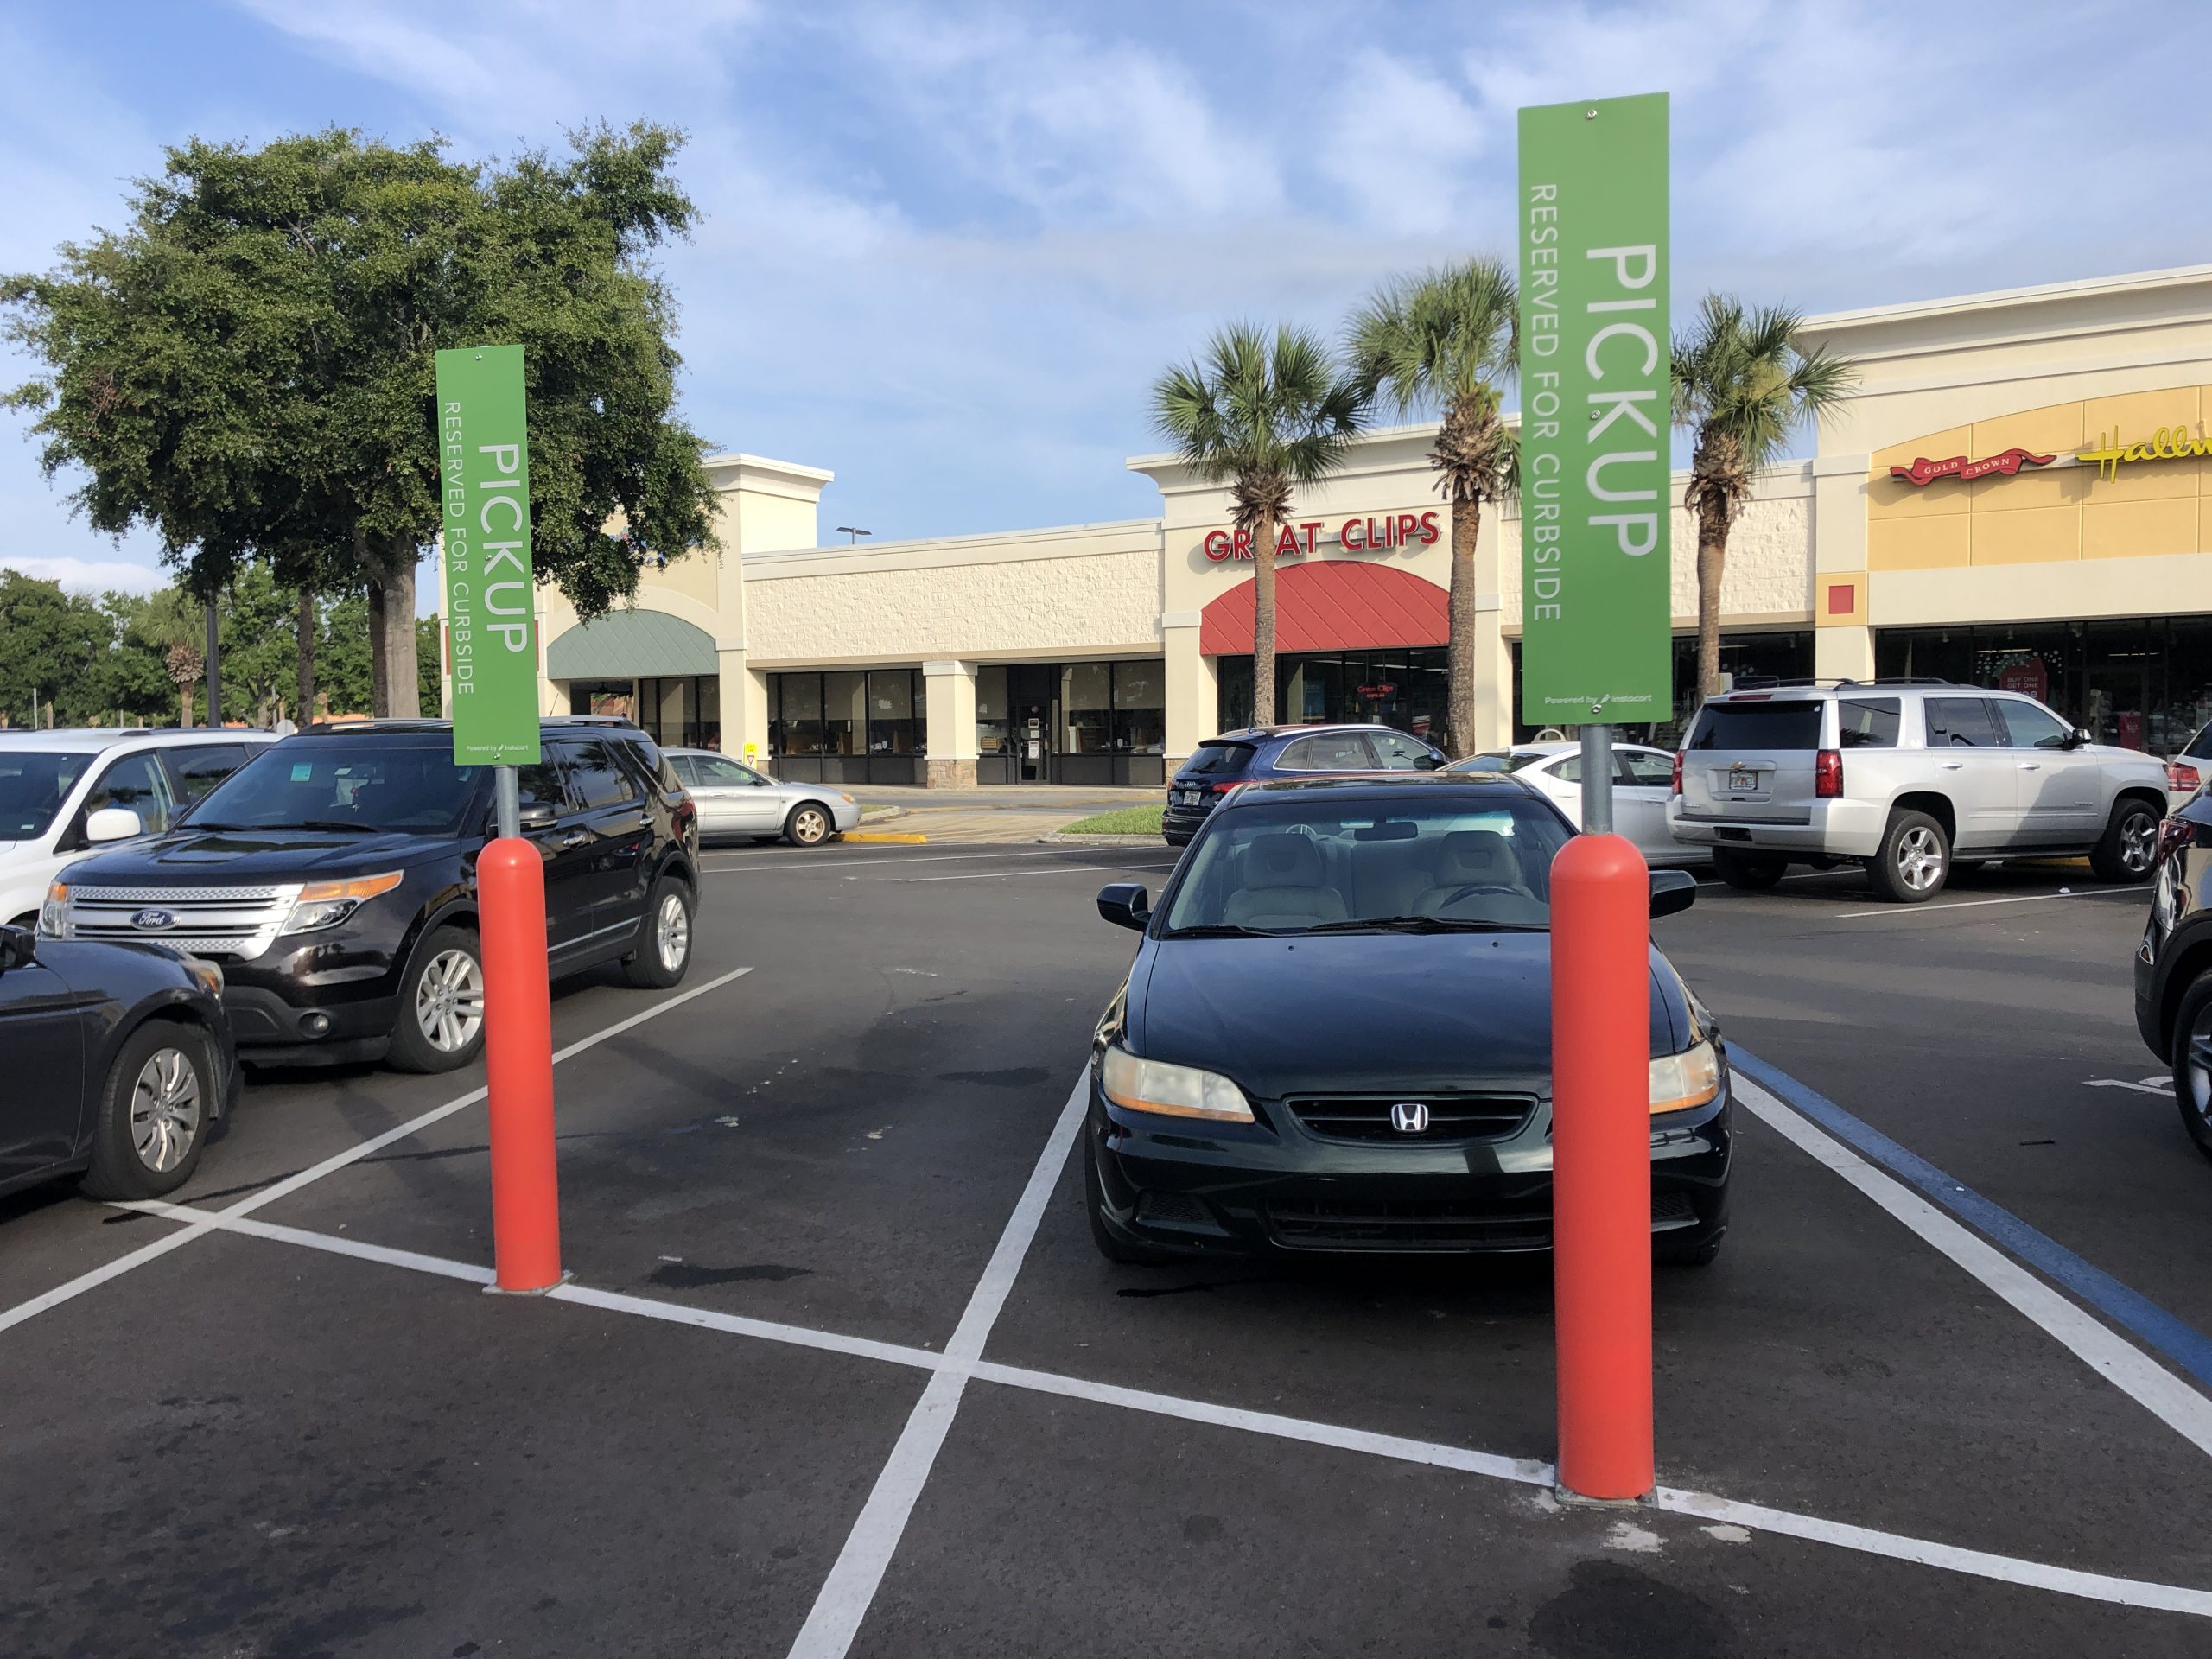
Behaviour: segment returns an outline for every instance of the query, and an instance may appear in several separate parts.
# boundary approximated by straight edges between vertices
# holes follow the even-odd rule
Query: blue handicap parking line
[[[1728,1054],[1732,1065],[1805,1116],[2071,1293],[2207,1389],[2212,1389],[2212,1338],[2165,1310],[1802,1083],[1732,1043]]]

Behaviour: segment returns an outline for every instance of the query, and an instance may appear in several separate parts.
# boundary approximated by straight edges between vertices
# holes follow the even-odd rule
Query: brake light
[[[2190,820],[2177,817],[2165,819],[2160,826],[2154,866],[2162,866],[2182,850],[2195,844],[2196,838],[2196,825]]]
[[[2182,760],[2176,760],[2169,764],[2167,770],[2170,790],[2177,791],[2185,791],[2193,792],[2202,785],[2202,777],[2197,768]]]
[[[1217,782],[1211,785],[1211,791],[1217,793],[1226,793],[1239,786],[1239,782]]]
[[[1673,794],[1680,796],[1683,790],[1684,753],[1679,751],[1674,754],[1670,790]]]
[[[1842,757],[1839,750],[1820,750],[1816,755],[1815,774],[1815,795],[1816,798],[1840,798],[1844,795]]]

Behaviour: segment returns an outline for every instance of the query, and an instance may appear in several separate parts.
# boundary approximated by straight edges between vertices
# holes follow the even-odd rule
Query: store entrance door
[[[1014,748],[1008,779],[1022,783],[1050,782],[1054,734],[1058,723],[1059,671],[1052,664],[1017,664],[1008,666],[1009,740]]]
[[[2101,741],[2128,748],[2143,749],[2145,739],[2145,712],[2149,704],[2149,670],[2146,663],[2114,661],[2088,664],[2086,673],[2087,707],[2083,721]]]

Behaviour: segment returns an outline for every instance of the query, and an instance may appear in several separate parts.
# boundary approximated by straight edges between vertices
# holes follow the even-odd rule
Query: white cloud
[[[96,595],[113,589],[144,594],[169,585],[171,573],[122,560],[91,560],[77,556],[49,557],[25,557],[0,555],[0,567],[38,580],[57,582],[71,592]]]
[[[1359,220],[1392,232],[1436,236],[1470,225],[1469,203],[1479,195],[1503,198],[1507,186],[1497,166],[1478,170],[1486,151],[1503,156],[1510,165],[1510,119],[1486,121],[1460,89],[1387,53],[1368,48],[1354,54],[1344,79],[1350,94],[1332,100],[1327,135],[1317,159],[1322,171],[1343,187],[1346,208]],[[1491,128],[1503,131],[1503,143],[1492,140]]]

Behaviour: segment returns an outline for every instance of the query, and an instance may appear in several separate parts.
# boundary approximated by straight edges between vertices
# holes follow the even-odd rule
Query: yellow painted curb
[[[848,831],[840,837],[845,842],[858,842],[909,844],[926,844],[926,835],[912,833]]]

